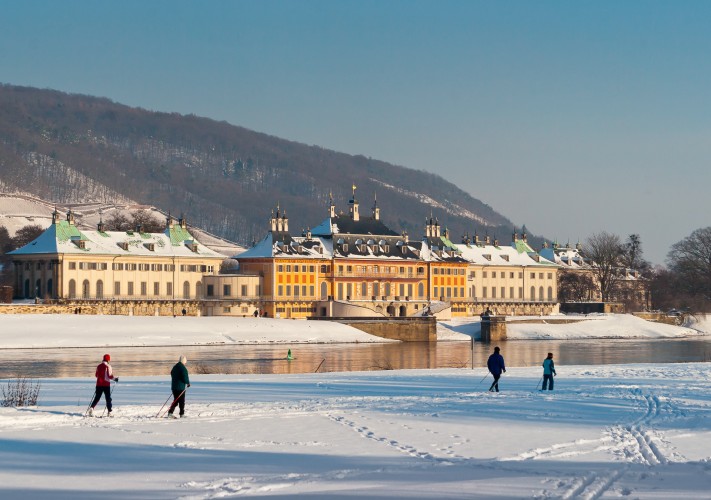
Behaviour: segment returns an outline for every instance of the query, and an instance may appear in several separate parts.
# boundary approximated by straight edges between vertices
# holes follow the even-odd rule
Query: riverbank
[[[536,392],[541,368],[512,368],[502,377],[500,394],[484,392],[490,381],[482,370],[450,369],[292,375],[193,376],[187,400],[187,418],[177,421],[153,418],[170,391],[167,377],[122,377],[114,392],[116,417],[109,419],[81,418],[93,389],[93,379],[43,379],[39,406],[21,409],[0,408],[0,496],[8,498],[94,498],[99,490],[102,498],[182,498],[199,499],[250,496],[356,499],[417,498],[708,498],[711,487],[711,428],[708,423],[711,365],[701,363],[658,365],[558,366],[555,392]]]
[[[651,322],[628,314],[595,314],[586,316],[574,315],[508,317],[507,322],[507,340],[558,340],[587,339],[684,338],[711,335],[711,325],[704,316],[693,318],[684,327]],[[438,338],[445,340],[468,340],[472,337],[477,340],[481,338],[480,318],[457,318],[438,323]],[[580,321],[562,324],[547,321],[569,319]]]
[[[119,347],[229,345],[315,344],[324,343],[380,343],[392,341],[368,334],[349,326],[329,321],[311,321],[265,318],[115,316],[34,314],[30,315],[0,315],[0,349],[59,348],[88,347]],[[688,326],[676,326],[650,322],[630,315],[609,314],[577,317],[583,321],[569,324],[546,324],[546,320],[566,318],[566,316],[509,318],[516,321],[535,319],[540,323],[508,323],[508,340],[624,339],[647,338],[684,338],[711,334],[711,326],[703,316]],[[471,337],[480,338],[480,318],[462,318],[437,323],[437,340],[469,341]]]

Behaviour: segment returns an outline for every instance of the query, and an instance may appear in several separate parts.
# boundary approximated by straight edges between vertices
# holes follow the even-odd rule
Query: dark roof
[[[364,217],[357,221],[352,220],[350,215],[341,214],[331,218],[331,223],[337,225],[339,234],[347,233],[348,234],[371,235],[396,236],[399,234],[388,227],[381,221],[370,217]]]

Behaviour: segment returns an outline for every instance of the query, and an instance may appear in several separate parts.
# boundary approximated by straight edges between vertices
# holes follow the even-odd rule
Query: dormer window
[[[506,254],[502,255],[501,254],[501,258],[506,261],[508,262],[509,260],[509,255],[504,255]]]
[[[492,257],[490,254],[482,254],[483,258],[487,259],[485,260],[491,261]]]
[[[85,242],[86,244],[85,240],[77,239],[72,239],[73,243],[79,248],[81,249],[85,249],[86,247]]]
[[[127,251],[128,251],[128,246],[129,248],[128,242],[118,242],[117,244],[122,250]]]
[[[192,240],[185,240],[185,244],[192,252],[197,253],[198,249],[198,244]]]
[[[155,251],[155,244],[153,243],[145,243],[144,245],[148,250],[152,252]]]
[[[347,243],[343,243],[342,246],[342,251],[347,254],[349,245]]]

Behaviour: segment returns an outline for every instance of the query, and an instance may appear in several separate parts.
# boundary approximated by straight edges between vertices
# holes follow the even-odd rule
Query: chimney
[[[52,214],[52,223],[54,224],[58,224],[59,222],[59,213],[57,210],[56,205],[55,208]]]

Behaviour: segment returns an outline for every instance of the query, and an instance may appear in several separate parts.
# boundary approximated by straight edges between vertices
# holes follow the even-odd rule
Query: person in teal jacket
[[[184,417],[185,409],[185,393],[190,384],[188,371],[186,367],[187,360],[186,356],[181,355],[177,364],[171,369],[171,388],[174,398],[167,414],[167,418],[178,418],[173,413],[176,407],[179,406],[179,411],[180,417]]]
[[[552,391],[554,387],[554,377],[556,374],[552,353],[548,353],[547,357],[542,364],[543,368],[543,378],[542,391],[547,389]]]

